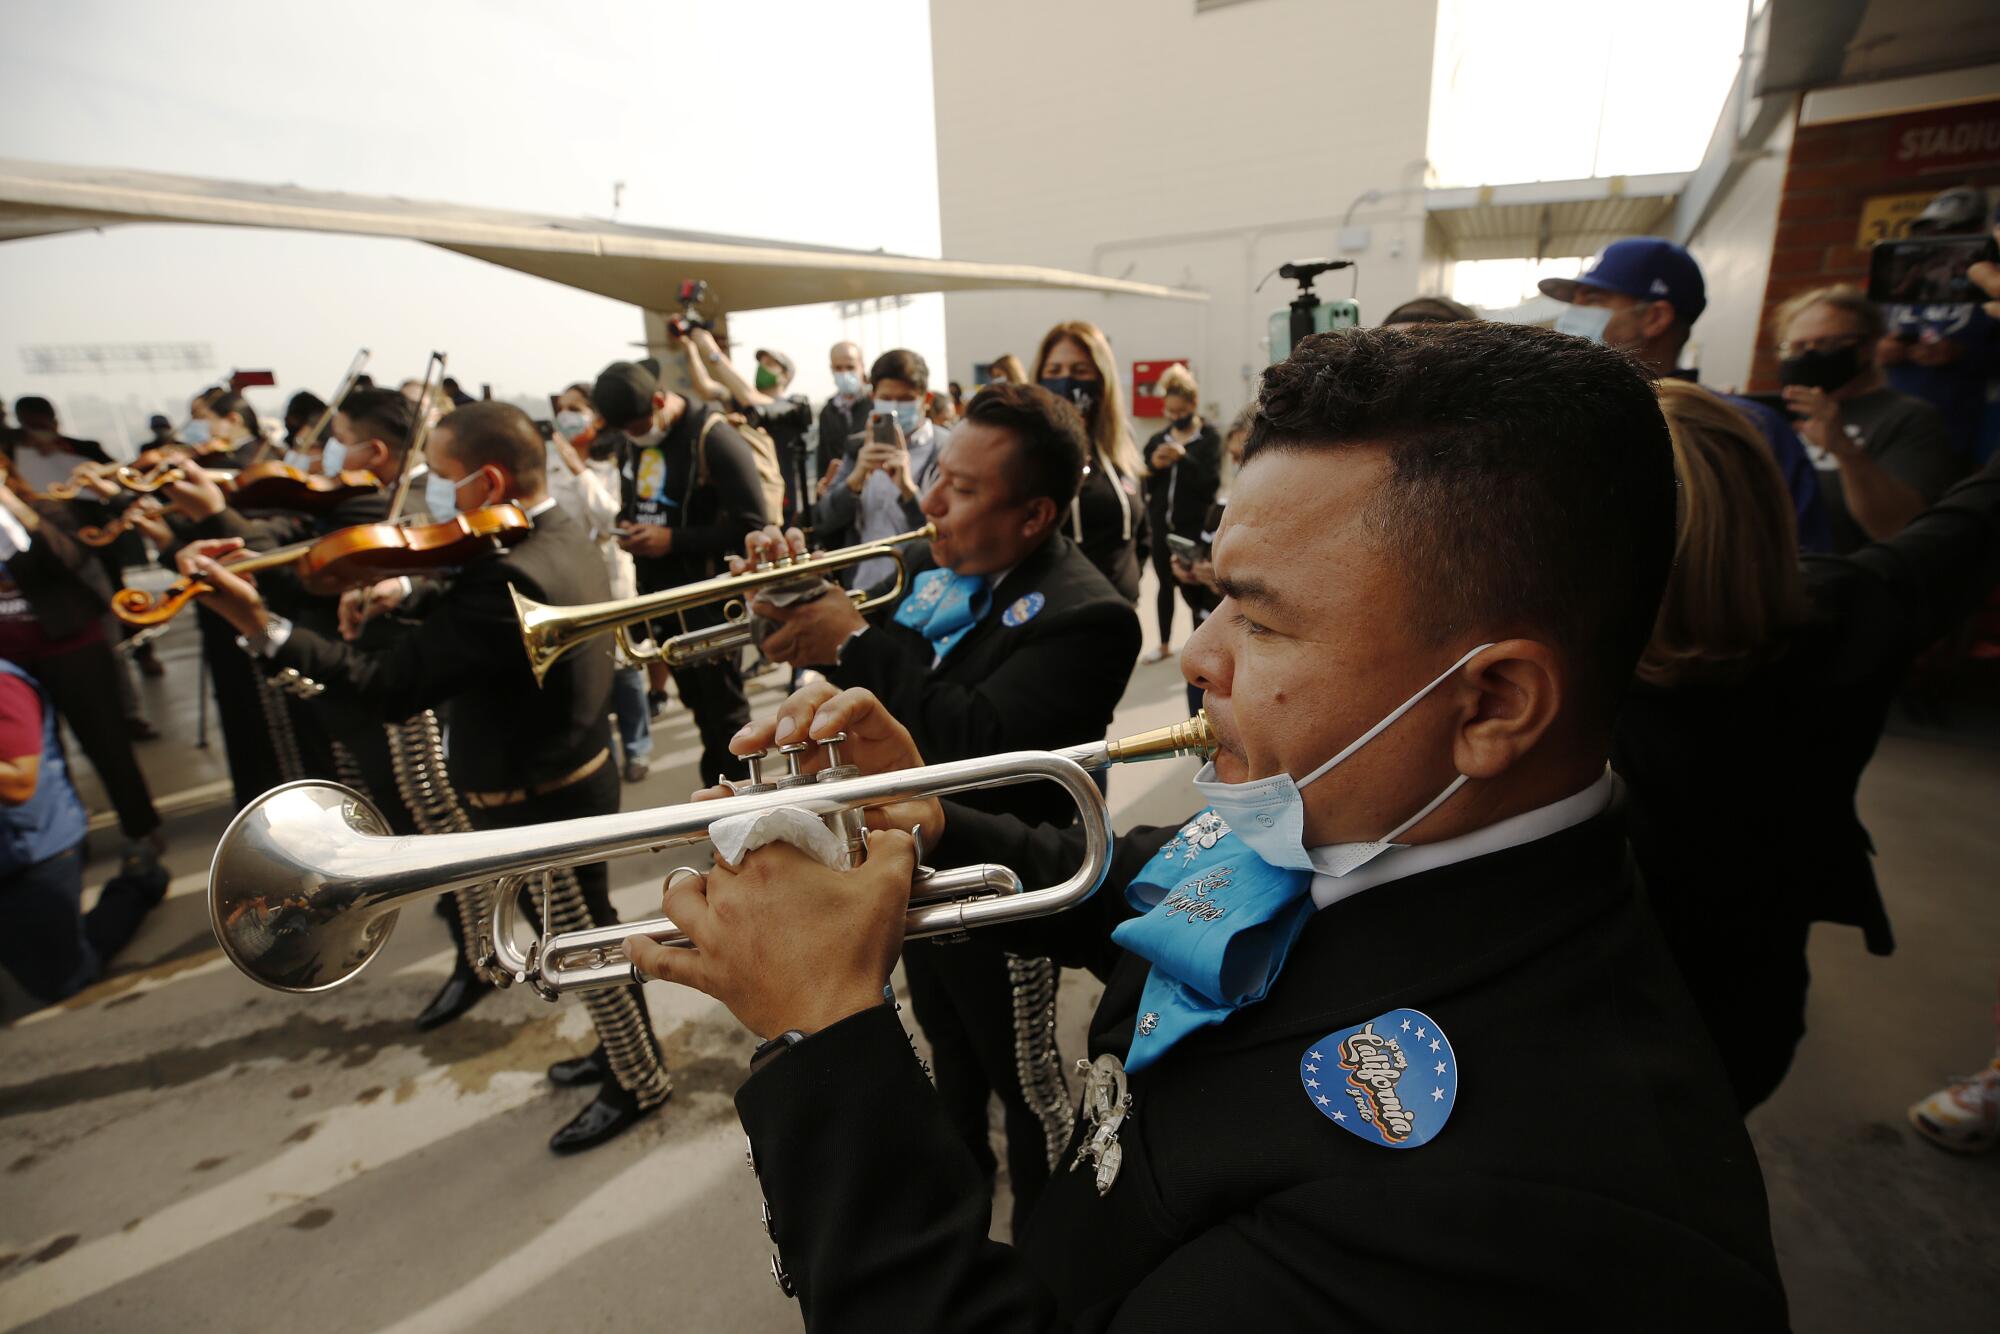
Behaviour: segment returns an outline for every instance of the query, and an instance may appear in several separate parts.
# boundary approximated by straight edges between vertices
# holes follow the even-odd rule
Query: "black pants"
[[[144,838],[162,824],[151,800],[149,788],[135,756],[127,720],[119,704],[118,675],[121,669],[108,642],[101,641],[21,665],[33,673],[74,735],[102,783],[128,839]]]
[[[107,883],[98,901],[87,914],[80,911],[83,858],[81,843],[65,851],[0,878],[0,964],[26,991],[47,1004],[64,999],[96,980],[137,930],[145,915],[164,895],[169,873],[157,864],[141,876],[120,874]]]
[[[198,605],[196,612],[237,808],[241,809],[284,779],[259,697],[261,671],[236,643],[237,634],[227,621]]]
[[[1176,595],[1186,603],[1198,623],[1202,608],[1192,587],[1180,583],[1174,576],[1171,565],[1172,551],[1165,538],[1167,531],[1164,516],[1155,516],[1152,520],[1152,530],[1156,537],[1151,552],[1151,561],[1157,576],[1159,585],[1156,591],[1156,616],[1161,644],[1171,643]]]
[[[720,776],[742,777],[746,771],[742,761],[728,751],[729,739],[750,720],[750,712],[739,666],[733,659],[717,663],[673,669],[671,674],[683,701],[694,716],[701,743],[699,770],[703,786],[714,786]]]
[[[958,943],[909,942],[902,957],[913,1011],[931,1045],[934,1080],[948,1119],[990,1181],[996,1169],[988,1122],[988,1096],[997,1092],[1003,1108],[1008,1168],[1013,1195],[1012,1222],[1017,1242],[1049,1176],[1045,1131],[1020,1087],[1015,1050],[1012,993],[1004,950],[976,938]]]
[[[562,820],[615,813],[620,808],[621,788],[616,766],[609,759],[592,775],[557,792],[531,798],[517,805],[481,810],[467,804],[466,815],[476,830],[507,829]],[[600,862],[573,868],[594,925],[614,925],[619,919],[609,897],[609,878],[607,864]],[[446,908],[440,899],[440,913],[450,924],[455,941],[461,935],[456,914]]]

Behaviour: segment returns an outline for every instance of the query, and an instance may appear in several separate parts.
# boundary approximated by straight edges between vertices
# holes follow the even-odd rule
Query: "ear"
[[[667,399],[664,391],[656,391],[651,400],[653,411],[656,413],[664,409],[667,404]]]
[[[1456,688],[1462,697],[1463,709],[1454,742],[1454,763],[1458,772],[1478,780],[1496,777],[1516,765],[1540,743],[1560,713],[1565,684],[1560,659],[1553,647],[1535,640],[1515,639],[1498,643],[1474,657],[1458,674]]]
[[[1645,306],[1641,319],[1641,331],[1644,337],[1651,339],[1661,337],[1671,328],[1678,316],[1672,304],[1664,300],[1656,300]]]
[[[1058,508],[1052,498],[1041,496],[1029,501],[1025,507],[1022,529],[1023,535],[1030,538],[1037,537],[1053,527],[1059,516]]]

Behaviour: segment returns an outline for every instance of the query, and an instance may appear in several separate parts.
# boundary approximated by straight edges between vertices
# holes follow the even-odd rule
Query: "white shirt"
[[[1608,767],[1595,782],[1571,796],[1450,839],[1429,843],[1394,847],[1341,877],[1317,873],[1310,887],[1316,907],[1321,908],[1381,884],[1538,840],[1597,816],[1611,803],[1616,783]],[[1318,864],[1318,848],[1307,852]]]

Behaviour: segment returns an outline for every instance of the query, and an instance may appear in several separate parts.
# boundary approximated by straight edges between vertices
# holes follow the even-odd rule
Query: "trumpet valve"
[[[849,808],[826,815],[824,819],[830,830],[843,841],[847,852],[847,862],[850,869],[863,863],[867,854],[864,817],[860,808]],[[860,776],[859,767],[843,761],[838,747],[848,739],[846,733],[839,733],[820,741],[828,765],[816,776],[819,782],[835,782]]]
[[[778,747],[787,771],[776,779],[777,788],[791,788],[810,784],[816,781],[814,777],[800,772],[800,756],[811,748],[811,742],[802,742]]]
[[[767,778],[764,768],[768,758],[768,751],[761,751],[744,757],[749,775],[746,780],[726,780],[734,795],[750,795],[774,790],[776,785]]]

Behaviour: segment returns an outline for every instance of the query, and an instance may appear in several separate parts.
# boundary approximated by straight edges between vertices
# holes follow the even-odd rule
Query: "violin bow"
[[[423,385],[416,407],[417,417],[399,467],[399,475],[391,507],[386,522],[395,524],[404,510],[416,471],[415,463],[423,457],[431,427],[430,405],[434,387],[441,383],[447,355],[441,351],[432,351],[427,365]]]
[[[338,387],[320,415],[300,436],[296,443],[299,449],[309,449],[318,442],[354,387],[370,358],[370,350],[364,347],[358,350]]]

